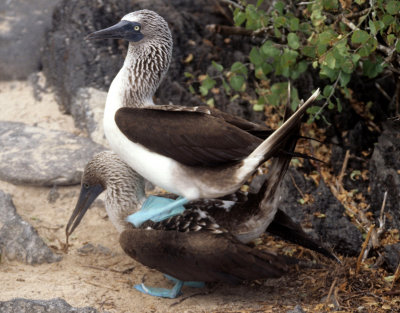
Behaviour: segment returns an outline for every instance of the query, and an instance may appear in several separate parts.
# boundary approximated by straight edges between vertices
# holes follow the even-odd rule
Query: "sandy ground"
[[[2,259],[0,266],[0,301],[9,300],[16,297],[35,299],[48,299],[61,297],[74,307],[92,306],[101,311],[116,312],[284,312],[302,301],[304,294],[294,292],[301,282],[289,277],[278,280],[247,284],[237,286],[217,285],[211,288],[199,289],[183,288],[184,296],[173,300],[156,298],[142,294],[133,289],[131,285],[142,282],[143,278],[151,286],[172,286],[159,272],[147,268],[135,262],[124,254],[118,243],[118,234],[109,222],[102,203],[98,201],[96,206],[90,210],[70,240],[71,246],[67,255],[61,249],[65,240],[65,226],[74,207],[79,191],[79,186],[53,189],[27,186],[17,186],[0,181],[0,189],[11,194],[18,213],[35,227],[41,236],[55,252],[63,255],[62,262],[32,266]],[[79,130],[75,129],[71,117],[61,114],[51,93],[40,93],[41,100],[35,100],[31,84],[27,82],[0,82],[0,120],[18,121],[47,128],[63,130],[79,134]],[[100,248],[87,252],[77,250],[88,243]],[[54,201],[49,201],[49,195],[53,195]],[[306,303],[303,309],[312,303]]]

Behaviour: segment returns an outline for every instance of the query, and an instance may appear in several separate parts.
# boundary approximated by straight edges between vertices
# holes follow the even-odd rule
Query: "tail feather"
[[[271,157],[276,153],[280,146],[279,142],[285,139],[288,134],[297,126],[300,120],[308,108],[318,96],[320,94],[320,90],[318,88],[305,103],[299,107],[299,108],[294,114],[290,116],[285,123],[274,132],[262,143],[244,160],[245,165],[252,166],[255,168],[265,161]]]

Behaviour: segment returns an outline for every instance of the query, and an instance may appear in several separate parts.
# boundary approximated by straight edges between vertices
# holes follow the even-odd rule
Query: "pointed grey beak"
[[[78,201],[74,210],[68,222],[66,229],[66,233],[67,239],[79,224],[88,209],[93,202],[101,193],[105,189],[99,184],[86,188],[82,185]]]
[[[97,31],[92,33],[88,35],[85,39],[123,39],[136,42],[142,39],[144,35],[140,31],[140,24],[123,20],[115,25],[102,30]],[[139,30],[135,30],[135,26],[139,26]]]

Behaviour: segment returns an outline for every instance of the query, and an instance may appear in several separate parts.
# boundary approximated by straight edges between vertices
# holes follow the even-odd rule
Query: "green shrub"
[[[213,66],[219,74],[212,78],[208,76],[201,81],[200,92],[203,97],[209,97],[209,90],[220,84],[228,95],[234,97],[246,91],[248,80],[254,80],[258,97],[253,103],[254,110],[263,110],[265,104],[278,105],[287,99],[287,82],[272,83],[271,76],[276,81],[297,80],[301,74],[312,68],[319,73],[320,78],[327,80],[320,99],[325,99],[323,106],[310,108],[311,119],[320,119],[322,110],[327,107],[331,110],[335,108],[340,112],[342,108],[338,91],[345,95],[349,96],[348,84],[353,74],[363,75],[371,79],[375,78],[386,69],[398,73],[396,66],[399,62],[400,43],[399,39],[400,31],[400,0],[378,0],[374,1],[358,0],[354,1],[340,0],[318,0],[301,3],[294,1],[277,1],[272,8],[265,10],[260,8],[263,1],[259,0],[256,5],[246,3],[242,0],[242,7],[232,8],[235,26],[247,29],[249,35],[263,38],[262,44],[253,47],[248,55],[249,63],[236,62],[227,68],[213,61]],[[294,105],[298,103],[298,91],[293,86],[292,101]],[[212,93],[206,102],[213,104]]]

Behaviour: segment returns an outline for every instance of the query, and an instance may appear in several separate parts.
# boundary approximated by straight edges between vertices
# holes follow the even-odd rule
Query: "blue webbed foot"
[[[205,287],[205,283],[204,282],[196,281],[187,281],[183,282],[183,285],[188,287],[197,288],[203,288]],[[177,283],[179,280],[167,274],[163,274],[167,279],[174,283]]]
[[[138,227],[147,220],[151,220],[155,222],[158,222],[168,218],[182,213],[186,209],[182,206],[188,202],[187,199],[180,197],[175,200],[161,197],[153,196],[149,196],[140,210],[132,215],[128,216],[126,220],[131,223],[136,227]]]
[[[140,284],[134,286],[134,288],[143,293],[154,296],[158,297],[169,298],[173,299],[174,298],[181,294],[181,289],[183,285],[183,282],[178,280],[174,287],[171,289],[152,287],[148,287],[143,284],[144,283]]]

